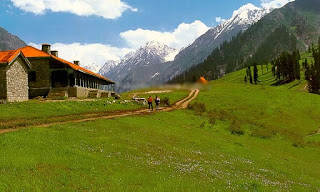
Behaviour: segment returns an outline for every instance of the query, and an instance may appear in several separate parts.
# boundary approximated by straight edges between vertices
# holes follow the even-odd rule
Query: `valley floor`
[[[320,190],[320,135],[315,134],[320,126],[320,96],[306,93],[299,90],[257,85],[250,85],[238,82],[238,74],[213,82],[206,88],[202,88],[199,95],[192,103],[193,108],[151,114],[146,116],[132,116],[75,123],[57,124],[47,127],[34,127],[0,135],[0,191],[54,191],[58,190],[77,191],[81,190],[104,191],[198,191],[229,190],[247,190],[316,191]],[[179,100],[185,96],[187,92],[181,92],[177,96],[175,92],[166,94]]]

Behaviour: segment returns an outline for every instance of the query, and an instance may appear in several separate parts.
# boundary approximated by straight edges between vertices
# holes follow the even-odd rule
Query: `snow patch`
[[[160,73],[158,73],[158,72],[154,74],[151,78],[152,79],[159,75]]]

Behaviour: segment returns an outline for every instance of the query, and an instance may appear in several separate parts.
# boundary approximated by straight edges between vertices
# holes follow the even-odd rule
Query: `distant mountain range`
[[[319,35],[320,14],[319,9],[320,1],[316,0],[296,0],[296,1],[288,4],[282,8],[273,11],[251,27],[245,32],[232,39],[229,43],[226,42],[212,52],[210,56],[205,61],[198,65],[189,69],[184,73],[174,78],[172,82],[192,81],[200,76],[204,76],[210,79],[215,79],[220,77],[227,73],[240,69],[255,62],[266,62],[272,60],[283,51],[292,51],[296,49],[306,50],[311,43],[316,41]]]
[[[146,46],[139,49],[135,54],[131,53],[119,62],[109,61],[100,70],[98,73],[112,79],[118,83],[118,90],[123,91],[153,85],[157,85],[165,82],[189,68],[203,61],[211,52],[225,41],[229,40],[234,36],[241,32],[247,30],[250,26],[258,21],[270,11],[255,6],[251,4],[247,4],[236,11],[230,19],[211,29],[197,39],[192,44],[181,51],[177,55],[177,51],[164,45],[153,42]],[[173,60],[173,55],[176,55]],[[142,52],[145,54],[138,54]]]
[[[229,42],[223,43],[219,48],[215,49],[205,61],[195,66],[190,68],[182,74],[175,77],[171,82],[177,82],[192,81],[204,75],[207,79],[215,79],[220,77],[227,73],[240,69],[255,62],[260,63],[270,61],[279,55],[282,51],[305,50],[314,42],[316,42],[320,34],[320,0],[296,0],[279,9],[274,10],[259,21],[243,33],[234,38]]]
[[[26,46],[26,43],[23,41],[18,37],[9,33],[9,32],[4,29],[0,27],[0,50],[12,50],[20,48]]]
[[[99,74],[100,74],[109,78],[116,82],[117,82],[117,91],[125,91],[139,88],[147,86],[153,85],[159,77],[159,71],[163,71],[163,69],[167,67],[163,64],[169,60],[173,60],[173,58],[178,52],[174,49],[169,47],[158,42],[150,42],[143,46],[135,52],[131,52],[124,57],[121,61],[109,61],[100,69]]]
[[[234,12],[233,16],[228,20],[215,27],[210,29],[204,34],[195,40],[196,41],[183,50],[176,56],[174,61],[171,63],[169,68],[163,76],[164,80],[162,81],[166,81],[173,78],[174,76],[179,74],[192,66],[204,61],[206,57],[210,55],[213,50],[218,47],[224,42],[229,40],[233,37],[237,35],[238,33],[246,31],[249,27],[258,21],[266,15],[270,11],[265,9],[259,8],[250,3],[241,7],[241,8]]]

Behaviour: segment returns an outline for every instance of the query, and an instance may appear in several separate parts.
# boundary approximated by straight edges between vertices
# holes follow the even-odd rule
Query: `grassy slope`
[[[83,101],[65,100],[49,102],[44,101],[34,100],[29,101],[20,103],[11,103],[3,105],[0,105],[0,129],[10,128],[17,126],[34,125],[44,123],[49,123],[59,121],[63,121],[75,119],[81,119],[85,115],[96,114],[96,116],[100,116],[113,111],[131,110],[138,109],[144,107],[141,102],[138,104],[134,102],[124,102],[124,100],[131,100],[132,98],[129,93],[124,93],[121,100],[114,100],[113,98],[103,99],[98,99],[90,101]],[[175,89],[175,91],[171,93],[162,93],[158,95],[162,98],[168,97],[171,103],[172,104],[177,101],[187,96],[190,90],[182,89]],[[147,96],[144,94],[139,94],[139,96]]]
[[[227,76],[210,84],[210,89],[202,90],[196,101],[205,103],[207,111],[201,114],[188,110],[158,113],[148,116],[119,118],[112,120],[101,120],[84,123],[57,125],[47,128],[34,128],[7,134],[0,136],[0,190],[92,190],[126,191],[131,190],[154,191],[211,191],[215,189],[230,190],[275,190],[316,191],[320,189],[319,171],[320,139],[319,135],[307,138],[308,134],[318,130],[320,123],[320,97],[301,90],[305,83],[289,89],[293,85],[287,85],[276,87],[267,86],[268,82],[262,82],[265,86],[243,84],[243,70]],[[230,134],[233,120],[244,131],[244,135]],[[261,78],[269,78],[268,74]]]

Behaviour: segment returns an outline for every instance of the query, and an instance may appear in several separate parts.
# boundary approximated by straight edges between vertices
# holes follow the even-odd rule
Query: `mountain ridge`
[[[22,47],[27,46],[27,44],[17,36],[13,35],[6,30],[4,28],[0,27],[0,51],[10,50],[14,50]]]
[[[304,50],[313,42],[315,42],[320,34],[320,9],[315,7],[313,12],[310,12],[309,6],[320,5],[320,2],[312,0],[296,0],[279,9],[274,10],[263,18],[258,22],[251,26],[248,30],[234,38],[231,41],[223,43],[219,48],[215,49],[205,61],[196,66],[189,69],[182,74],[175,77],[172,82],[192,81],[200,76],[204,76],[209,79],[215,79],[220,77],[227,73],[240,69],[255,62],[265,62],[274,58],[283,51],[292,51],[296,49]]]

